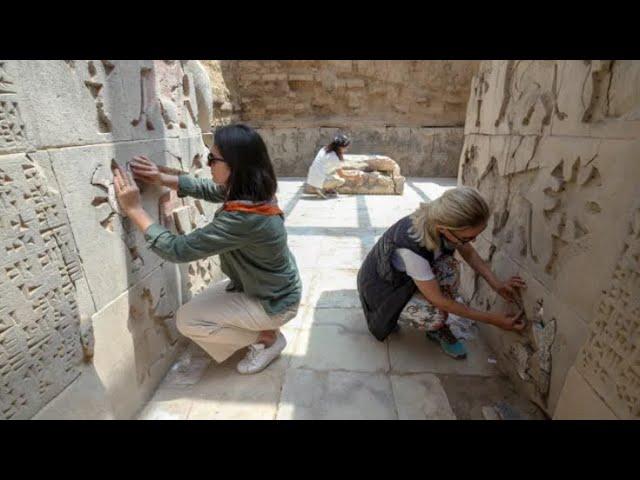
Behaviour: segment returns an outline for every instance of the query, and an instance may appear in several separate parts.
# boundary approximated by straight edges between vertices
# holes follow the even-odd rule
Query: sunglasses
[[[210,152],[207,157],[207,164],[210,168],[215,162],[224,162],[224,159],[221,157],[217,157],[212,153]]]
[[[448,230],[456,239],[461,244],[466,244],[475,240],[475,237],[472,238],[462,239],[455,234],[452,230]]]

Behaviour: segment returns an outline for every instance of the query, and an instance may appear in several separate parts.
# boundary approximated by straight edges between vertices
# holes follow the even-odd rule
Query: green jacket
[[[235,291],[241,291],[259,300],[268,314],[273,315],[300,301],[302,286],[296,262],[287,245],[287,234],[282,216],[271,216],[235,211],[231,212],[218,209],[211,223],[186,235],[176,235],[157,223],[153,224],[144,232],[148,247],[162,258],[175,263],[184,263],[220,254],[221,270],[230,278]],[[178,197],[188,196],[212,202],[224,202],[222,189],[210,180],[181,175],[179,179]]]

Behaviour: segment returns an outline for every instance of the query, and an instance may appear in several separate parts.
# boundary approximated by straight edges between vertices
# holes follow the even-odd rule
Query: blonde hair
[[[440,247],[440,239],[435,226],[440,225],[452,230],[457,230],[482,225],[488,222],[490,214],[489,206],[478,191],[471,187],[463,186],[448,190],[440,197],[428,203],[421,203],[417,210],[411,215],[412,225],[410,236],[430,251],[434,251]]]

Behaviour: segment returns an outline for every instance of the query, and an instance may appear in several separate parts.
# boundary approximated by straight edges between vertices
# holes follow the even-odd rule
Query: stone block
[[[163,267],[159,258],[147,251],[142,237],[122,215],[114,193],[111,169],[112,161],[124,166],[134,155],[145,154],[160,164],[197,175],[202,173],[206,150],[200,128],[209,129],[213,97],[206,73],[197,61],[139,61],[87,60],[47,61],[13,60],[0,62],[0,249],[5,253],[0,262],[4,274],[0,278],[0,418],[30,418],[48,402],[40,418],[73,418],[74,410],[80,418],[130,418],[164,374],[180,337],[174,325],[167,321],[184,297],[178,267]],[[182,205],[193,205],[195,224],[202,224],[201,216],[213,211],[202,203],[179,200],[156,187],[142,186],[143,204],[154,219],[171,227],[172,211]],[[215,263],[204,276],[199,268],[189,280],[205,282],[220,272]]]
[[[452,410],[445,392],[438,378],[431,374],[406,375],[405,376],[391,375],[392,386],[400,420],[455,420],[456,416]]]
[[[94,368],[90,365],[86,365],[81,368],[82,374],[54,399],[46,405],[34,416],[32,420],[113,420],[117,418],[107,396],[103,385]]]
[[[338,325],[319,325],[300,331],[291,364],[292,368],[304,368],[322,371],[341,369],[364,372],[385,372],[389,370],[386,344],[378,341],[369,333],[363,333],[358,329],[354,330]]]
[[[345,194],[380,194],[387,195],[391,194],[402,195],[404,184],[404,178],[400,174],[400,168],[394,160],[388,157],[377,155],[345,155],[344,163],[341,167],[343,170],[343,177],[346,181],[342,186],[338,187],[337,192]],[[314,191],[307,186],[304,193],[314,193]]]
[[[617,418],[611,410],[577,371],[573,366],[568,372],[565,383],[561,392],[553,417],[554,420],[616,420]]]
[[[83,355],[79,301],[75,284],[81,280],[81,267],[62,202],[55,188],[50,186],[45,170],[40,166],[47,163],[47,153],[5,155],[0,158],[0,267],[0,387],[0,419],[28,419],[57,395],[81,373],[79,369]]]
[[[160,264],[161,258],[146,248],[143,236],[128,220],[121,216],[113,192],[113,179],[110,166],[113,159],[124,168],[126,164],[133,156],[143,154],[161,165],[171,165],[174,159],[163,141],[126,143],[118,146],[109,145],[71,148],[53,151],[51,157],[53,168],[60,185],[62,198],[65,203],[73,232],[97,309],[101,308],[135,283],[145,277]],[[159,203],[160,192],[157,187],[142,186],[143,205],[154,220],[159,221]]]
[[[640,276],[640,249],[638,239],[640,235],[640,207],[628,223],[629,231],[609,283],[598,299],[592,320],[589,325],[589,335],[579,354],[576,369],[592,386],[605,401],[619,418],[630,419],[640,418],[640,377],[637,366],[639,357],[637,345],[638,339],[637,334],[640,323],[640,284],[638,280]]]
[[[280,420],[291,419],[299,420],[310,419],[337,420],[352,420],[365,419],[370,420],[397,419],[391,384],[388,377],[383,375],[357,372],[319,372],[303,369],[293,369],[287,371],[276,418]]]
[[[178,282],[171,265],[166,265],[153,271],[146,280],[119,296],[95,314],[92,320],[96,342],[93,363],[113,410],[113,415],[119,419],[132,418],[141,406],[148,400],[174,360],[181,347],[179,340],[181,337],[175,326],[175,313],[179,305]]]
[[[482,329],[496,351],[513,353],[501,359],[512,378],[550,414],[555,410],[567,373],[573,365],[619,418],[637,418],[640,413],[639,379],[632,365],[636,364],[633,328],[637,307],[630,299],[638,297],[635,279],[640,268],[635,259],[638,169],[638,92],[634,81],[640,71],[635,61],[484,61],[472,83],[465,128],[466,139],[460,161],[459,181],[478,188],[494,211],[483,237],[494,251],[492,266],[503,279],[512,274],[521,274],[529,286],[520,299],[532,326],[525,339],[487,327]],[[499,306],[480,281],[475,288],[473,303],[478,307],[495,308]],[[463,281],[469,292],[473,274],[466,268]],[[536,321],[537,311],[544,312],[542,324]],[[589,282],[575,282],[587,278]]]
[[[422,373],[471,375],[494,376],[500,373],[494,364],[487,362],[488,358],[493,356],[492,350],[480,339],[469,340],[465,343],[468,353],[467,358],[462,361],[453,359],[442,352],[439,346],[425,337],[424,331],[408,328],[402,328],[399,332],[390,336],[388,340],[389,344],[389,355],[391,366],[391,371],[396,374]]]
[[[561,114],[560,118],[553,118],[552,135],[580,136],[598,138],[613,138],[635,140],[640,129],[640,118],[638,114],[640,107],[640,97],[634,82],[640,73],[638,62],[630,60],[602,61],[586,60],[582,61],[558,61],[557,108]]]
[[[502,331],[492,326],[481,325],[481,330],[486,336],[490,344],[502,360],[497,365],[506,373],[515,371],[514,379],[523,391],[531,391],[537,403],[550,414],[553,412],[568,370],[575,363],[579,349],[587,339],[587,326],[555,293],[548,290],[538,280],[497,250],[493,260],[493,271],[501,278],[508,278],[513,275],[520,275],[527,284],[527,289],[523,291],[520,300],[528,327],[520,334]],[[489,299],[481,293],[488,289],[484,285],[471,306],[479,309],[488,304],[491,311],[500,311],[515,312],[519,310],[519,306],[509,306],[499,297],[493,294]],[[537,333],[548,334],[545,341],[541,343]],[[529,383],[534,386],[533,391],[521,383]]]
[[[278,403],[283,384],[285,374],[283,368],[269,368],[257,374],[251,375],[239,375],[235,369],[235,364],[242,358],[241,354],[232,357],[229,361],[219,365],[211,365],[197,385],[190,389],[188,396],[193,402],[188,414],[188,420],[238,420],[242,419],[263,420],[272,420],[276,418]],[[184,392],[181,397],[185,397]]]

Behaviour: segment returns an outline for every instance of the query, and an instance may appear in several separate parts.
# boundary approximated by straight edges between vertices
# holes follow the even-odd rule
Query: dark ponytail
[[[350,146],[351,141],[346,135],[340,134],[333,138],[332,142],[328,144],[325,148],[326,153],[334,152],[342,162],[343,158],[342,154],[338,148]]]

